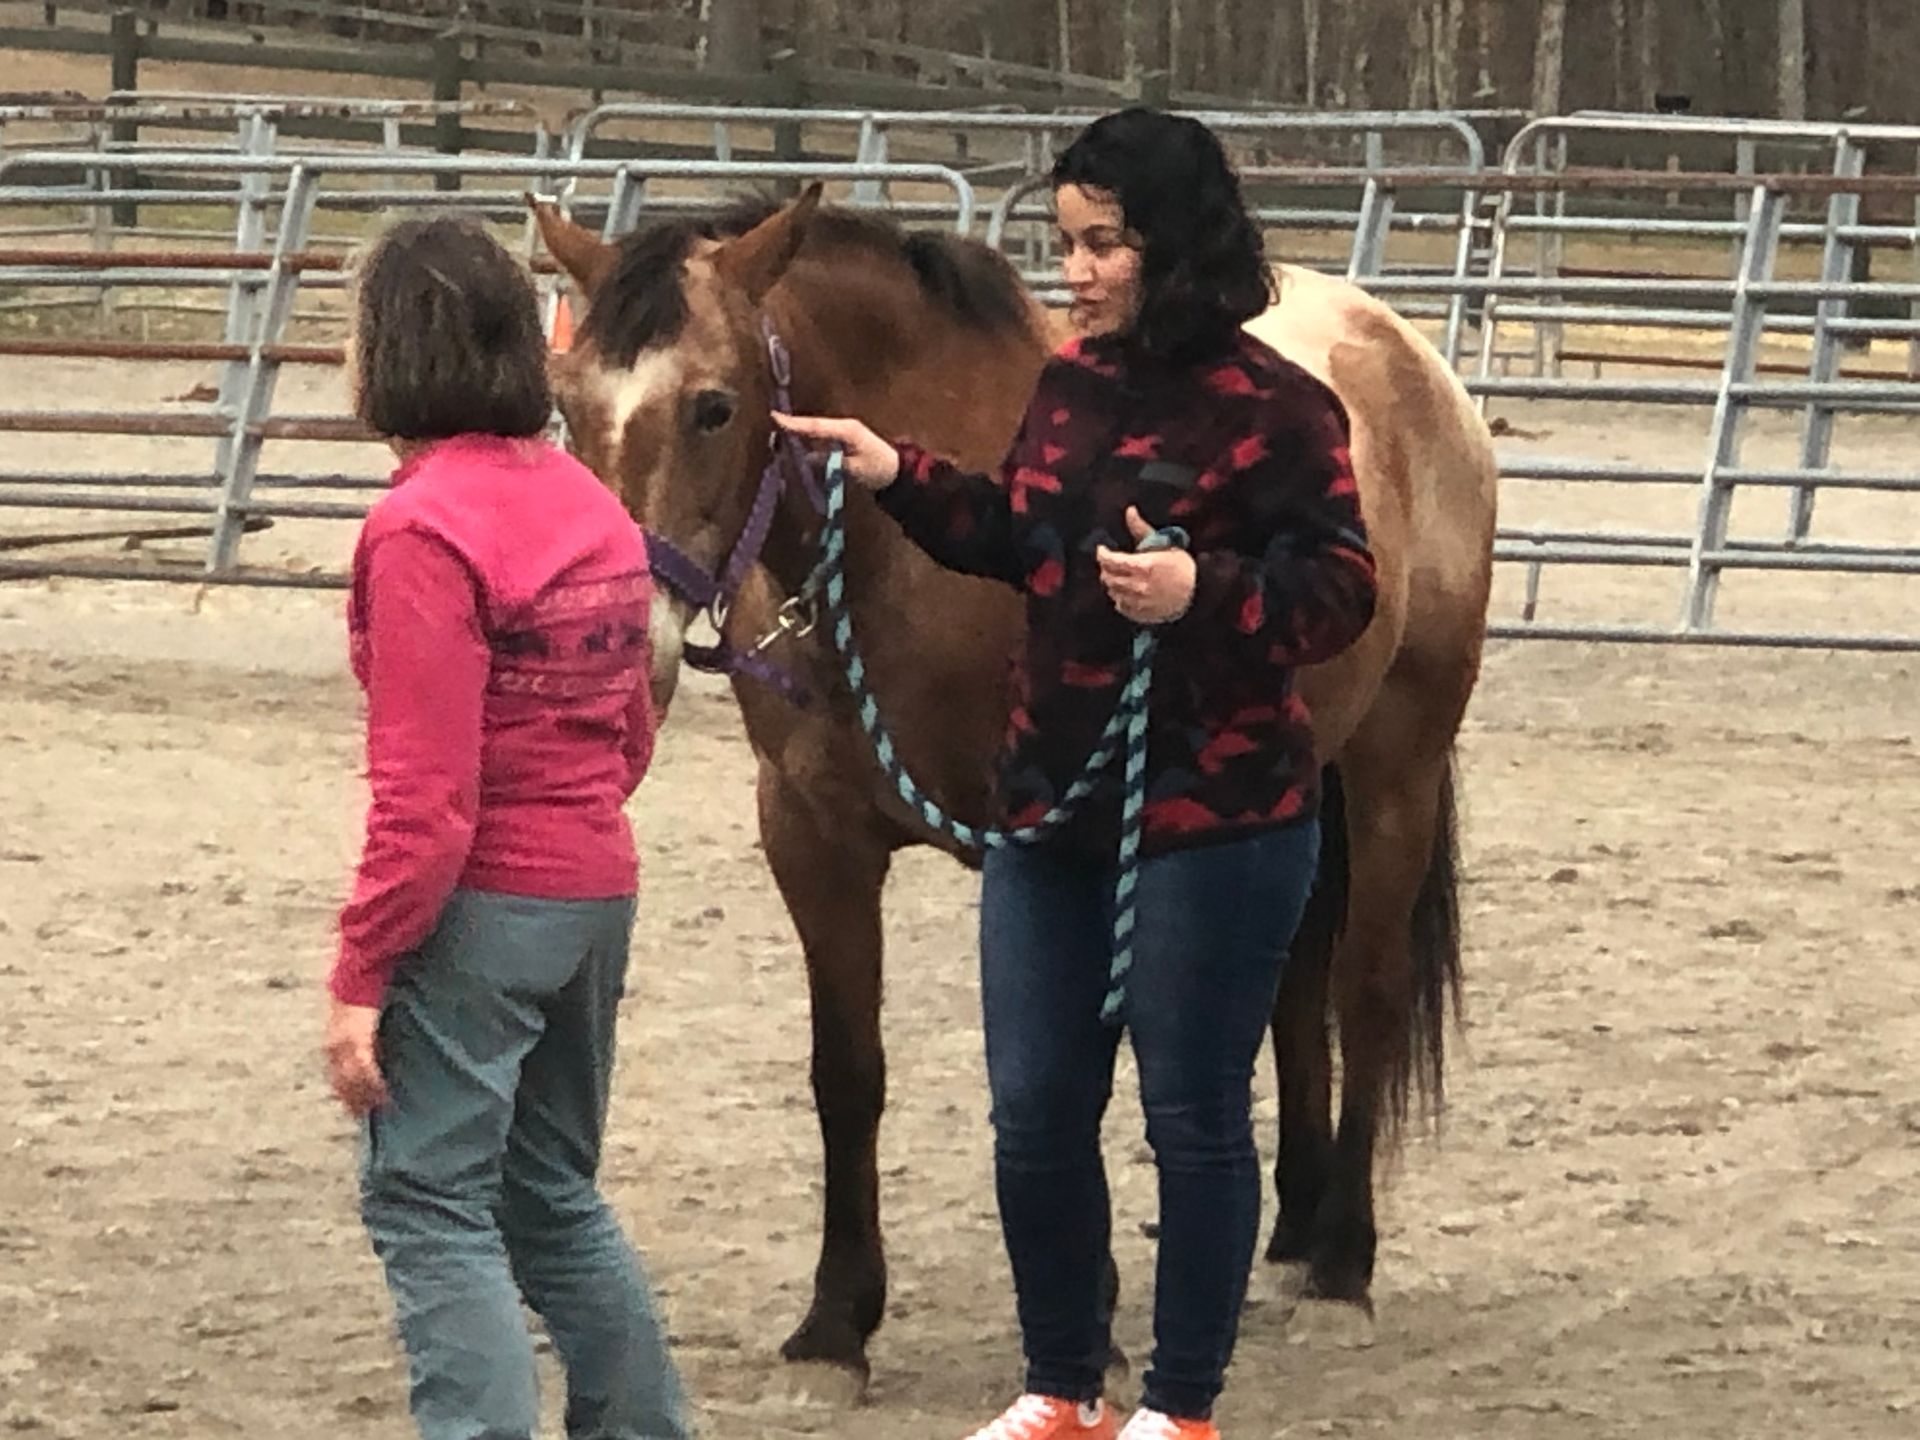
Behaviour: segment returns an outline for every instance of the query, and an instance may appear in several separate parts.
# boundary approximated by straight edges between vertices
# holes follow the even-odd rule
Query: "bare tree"
[[[762,68],[761,38],[761,0],[711,0],[706,7],[706,43],[705,63],[708,69],[724,72],[742,73]]]
[[[1438,108],[1453,108],[1461,103],[1461,48],[1466,19],[1467,0],[1430,0],[1428,15],[1431,46],[1431,66],[1433,102]]]
[[[1532,104],[1536,114],[1551,115],[1560,112],[1565,68],[1565,44],[1568,0],[1541,0],[1539,25],[1535,47]]]
[[[1779,0],[1778,92],[1777,101],[1781,118],[1792,120],[1807,119],[1806,0]]]
[[[1321,0],[1299,0],[1301,20],[1302,46],[1305,68],[1304,93],[1305,103],[1310,106],[1321,105],[1323,97],[1322,87],[1324,79],[1321,68],[1323,31],[1322,27],[1323,13]]]
[[[1662,52],[1658,43],[1661,17],[1660,0],[1639,0],[1634,27],[1634,51],[1637,85],[1631,92],[1631,104],[1643,111],[1652,111],[1660,82],[1659,57]],[[1717,14],[1717,0],[1706,7]]]
[[[1483,104],[1495,98],[1498,92],[1493,75],[1492,65],[1496,20],[1495,0],[1472,0],[1473,35],[1472,40],[1475,65],[1473,100],[1474,104]]]

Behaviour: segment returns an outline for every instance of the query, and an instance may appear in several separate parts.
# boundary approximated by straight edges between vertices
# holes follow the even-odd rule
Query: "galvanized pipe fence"
[[[1908,359],[1920,336],[1920,280],[1858,279],[1849,246],[1920,254],[1920,210],[1908,225],[1864,221],[1866,205],[1920,206],[1920,176],[1869,174],[1839,149],[1822,174],[1626,171],[1515,161],[1539,153],[1545,129],[1514,145],[1497,171],[1463,138],[1451,164],[1389,164],[1386,133],[1449,134],[1424,116],[1393,133],[1377,116],[1350,116],[1364,162],[1350,167],[1248,165],[1248,185],[1304,198],[1262,212],[1274,230],[1344,227],[1346,257],[1333,265],[1425,325],[1501,428],[1505,508],[1543,516],[1504,521],[1496,550],[1505,584],[1495,633],[1570,639],[1887,649],[1920,648],[1911,608],[1881,606],[1864,624],[1730,622],[1721,598],[1730,578],[1772,586],[1913,577],[1920,569],[1920,468],[1914,461],[1920,398]],[[324,196],[347,210],[442,202],[435,184],[457,179],[460,204],[524,226],[523,190],[560,194],[615,236],[648,215],[713,207],[740,185],[827,178],[842,198],[986,236],[1015,257],[1044,299],[1059,283],[1016,230],[1048,224],[1038,196],[1053,140],[1085,117],[943,115],[872,118],[854,163],[732,161],[717,132],[713,160],[680,163],[584,159],[587,136],[627,112],[611,106],[582,117],[550,155],[488,159],[389,152],[33,151],[0,155],[0,209],[35,210],[71,193],[34,182],[57,164],[108,177],[88,188],[88,204],[111,206],[130,167],[148,177],[141,197],[225,198],[243,217],[226,252],[0,250],[0,286],[195,286],[227,297],[222,338],[130,350],[122,340],[0,338],[0,354],[192,361],[220,366],[217,398],[190,412],[0,411],[0,430],[174,436],[214,442],[207,473],[155,475],[18,470],[0,474],[0,506],[206,517],[209,550],[195,570],[0,555],[0,576],[73,572],[233,583],[338,584],[339,575],[291,575],[239,564],[242,536],[264,521],[358,517],[378,477],[262,467],[268,442],[359,438],[343,417],[279,413],[274,392],[285,366],[338,364],[338,347],[289,337],[295,299],[340,284],[341,256],[313,243]],[[1572,574],[1632,573],[1639,602],[1664,578],[1674,591],[1667,615],[1630,621],[1585,613]],[[1609,436],[1687,412],[1705,422],[1697,450],[1662,444],[1656,456],[1610,453]],[[1578,512],[1601,491],[1658,510],[1688,496],[1692,520],[1617,525]],[[1818,523],[1822,498],[1877,497],[1882,534],[1827,534]],[[782,125],[791,113],[644,106],[641,122]],[[1598,235],[1632,243],[1632,264],[1579,266],[1537,245]],[[951,138],[964,120],[975,138],[959,163],[897,163],[921,135]],[[1587,437],[1563,454],[1520,442],[1537,413]],[[1770,534],[1736,523],[1736,501],[1783,497],[1787,514]],[[1296,117],[1237,117],[1243,136],[1285,140]],[[1567,134],[1612,133],[1616,117],[1569,117]],[[1866,448],[1835,444],[1860,423],[1876,427]],[[1725,275],[1706,273],[1698,256],[1736,254]],[[1421,256],[1393,259],[1404,236],[1427,237]],[[1662,267],[1670,245],[1685,245],[1688,268]],[[1870,136],[1875,144],[1920,142],[1920,131]],[[1756,443],[1780,449],[1788,421],[1787,452],[1748,460]],[[990,147],[1012,136],[1013,160]]]

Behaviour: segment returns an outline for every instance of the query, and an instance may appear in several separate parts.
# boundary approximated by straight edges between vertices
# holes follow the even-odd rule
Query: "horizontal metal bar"
[[[1767,405],[1819,403],[1843,406],[1849,403],[1900,406],[1911,404],[1920,405],[1920,382],[1903,380],[1891,383],[1835,382],[1826,383],[1757,381],[1733,383],[1726,388],[1734,398]]]
[[[0,411],[0,433],[73,434],[109,434],[147,436],[157,438],[215,438],[230,433],[232,422],[215,414],[172,414],[84,411],[37,411]]]
[[[185,119],[236,121],[257,116],[278,120],[305,118],[360,119],[429,118],[450,115],[466,117],[518,116],[538,119],[538,111],[526,101],[505,99],[447,101],[416,99],[353,99],[318,97],[202,96],[141,90],[116,92],[105,102],[0,105],[0,124],[21,122],[100,125],[123,122],[152,124]],[[124,104],[113,99],[117,95],[129,96]]]
[[[84,472],[0,472],[0,486],[133,489],[213,489],[219,485],[218,478],[207,474]],[[254,478],[254,489],[272,488],[326,490],[384,490],[391,484],[387,478],[334,473],[318,474],[266,473]]]
[[[320,175],[444,175],[613,178],[624,172],[659,179],[802,179],[811,177],[954,183],[969,191],[965,176],[951,166],[919,162],[877,163],[831,161],[731,161],[646,158],[610,159],[342,151],[301,156],[187,151],[91,152],[24,150],[0,157],[0,177],[11,171],[50,167],[206,174],[284,174],[298,168]]]
[[[800,123],[849,128],[869,122],[888,131],[920,128],[947,131],[1053,134],[1084,128],[1103,113],[1099,109],[1062,107],[1049,112],[1012,114],[965,110],[929,111],[664,104],[640,101],[605,103],[575,120],[572,132],[584,135],[613,120],[688,120],[730,124]],[[1211,128],[1241,135],[1263,132],[1362,135],[1370,131],[1402,133],[1448,133],[1467,141],[1478,137],[1458,114],[1445,111],[1239,111],[1189,110],[1180,112],[1201,120]]]
[[[1504,377],[1466,377],[1463,382],[1470,394],[1501,398],[1590,400],[1629,403],[1712,405],[1718,397],[1719,385],[1707,382],[1665,381],[1570,381],[1545,377]]]
[[[203,498],[191,497],[179,498],[125,494],[37,494],[19,495],[0,490],[0,508],[67,511],[84,510],[106,513],[141,513],[193,515],[214,513],[219,507],[219,496],[211,493]]]
[[[1489,624],[1487,634],[1497,640],[1525,639],[1591,643],[1655,644],[1886,653],[1920,652],[1920,635],[1874,634],[1847,635],[1817,632],[1708,631],[1678,631],[1643,627],[1502,621]]]
[[[0,508],[115,513],[199,515],[216,513],[220,508],[220,496],[215,492],[202,497],[182,495],[92,494],[14,494],[0,486]],[[367,516],[369,505],[346,501],[264,501],[252,499],[230,507],[237,513],[255,517],[293,519],[358,520]]]
[[[1514,234],[1633,236],[1664,236],[1705,239],[1736,239],[1744,237],[1750,227],[1745,221],[1651,217],[1536,214],[1515,210],[1502,221],[1505,229]],[[1781,240],[1793,242],[1820,242],[1832,234],[1845,241],[1882,248],[1907,249],[1920,242],[1920,233],[1910,226],[1852,224],[1831,229],[1819,222],[1791,222],[1780,226]],[[1491,191],[1498,193],[1498,181],[1488,183]]]
[[[73,339],[22,339],[0,335],[0,356],[81,359],[107,361],[146,361],[241,362],[250,359],[251,351],[246,345],[205,342],[132,342]],[[263,357],[276,363],[310,365],[341,365],[344,361],[344,348],[335,346],[281,344],[262,347]],[[8,278],[0,272],[0,283]]]
[[[1499,303],[1499,319],[1511,323],[1555,323],[1602,328],[1632,327],[1723,332],[1729,328],[1732,310],[1717,310],[1616,308],[1611,306],[1537,305]],[[1773,313],[1766,317],[1768,333],[1809,335],[1824,329],[1835,334],[1903,338],[1920,333],[1920,316],[1907,319],[1859,320]]]
[[[349,577],[335,573],[306,574],[258,568],[238,568],[222,573],[210,573],[198,564],[173,567],[147,567],[120,562],[48,561],[0,559],[0,581],[58,578],[177,583],[225,586],[258,586],[274,588],[325,590],[346,589]]]
[[[1886,282],[1771,281],[1740,286],[1730,279],[1585,278],[1544,276],[1463,277],[1441,274],[1428,277],[1386,276],[1369,278],[1369,287],[1381,293],[1440,293],[1473,296],[1497,295],[1623,297],[1640,301],[1652,296],[1732,300],[1739,293],[1758,299],[1788,299],[1881,300],[1920,301],[1920,285]]]
[[[1605,547],[1636,547],[1689,550],[1696,537],[1685,532],[1632,532],[1612,530],[1567,530],[1533,527],[1500,527],[1495,534],[1499,541],[1538,547],[1559,544]],[[1899,562],[1920,557],[1920,546],[1886,546],[1855,543],[1732,538],[1715,554],[1736,552],[1745,555],[1782,555],[1834,557],[1844,560],[1894,560]]]
[[[1869,140],[1920,143],[1920,127],[1896,124],[1658,115],[1627,111],[1583,110],[1570,115],[1541,117],[1527,122],[1508,144],[1509,164],[1527,155],[1544,137],[1558,135],[1569,139],[1582,134],[1636,134],[1658,139],[1680,136],[1750,140],[1800,140],[1831,145],[1843,137],[1858,141]]]
[[[1613,462],[1535,459],[1503,452],[1500,456],[1501,479],[1525,482],[1640,484],[1698,486],[1704,477],[1698,468],[1631,468]],[[1736,468],[1720,471],[1722,483],[1773,488],[1813,487],[1822,489],[1894,492],[1920,491],[1920,475],[1899,475],[1869,471]]]
[[[251,432],[263,439],[382,443],[380,439],[360,421],[351,417],[337,416],[289,415],[266,419],[254,426]]]
[[[1920,551],[1874,554],[1780,551],[1728,548],[1704,553],[1703,564],[1724,571],[1766,571],[1852,574],[1920,575]],[[1501,563],[1640,568],[1687,568],[1693,561],[1689,548],[1662,544],[1585,544],[1548,542],[1533,544],[1514,542],[1496,542],[1493,557]]]

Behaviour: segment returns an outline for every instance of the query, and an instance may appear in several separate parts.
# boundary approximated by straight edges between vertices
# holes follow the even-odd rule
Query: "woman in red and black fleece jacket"
[[[1260,1183],[1250,1115],[1250,1080],[1275,1001],[1280,966],[1311,886],[1319,845],[1312,720],[1293,688],[1294,668],[1333,658],[1357,639],[1371,620],[1376,589],[1339,400],[1322,384],[1240,329],[1273,295],[1261,240],[1218,140],[1195,121],[1137,108],[1097,121],[1061,157],[1052,178],[1078,337],[1046,366],[1000,474],[972,475],[912,444],[889,444],[855,420],[780,418],[798,433],[843,446],[847,471],[942,565],[1012,585],[1026,596],[1027,628],[999,782],[1006,824],[1029,825],[1060,801],[1097,743],[1125,679],[1136,626],[1163,632],[1150,701],[1147,802],[1134,955],[1125,1008],[1161,1190],[1154,1358],[1124,1440],[1208,1440],[1244,1297],[1259,1223]],[[1117,1428],[1101,1393],[1110,1340],[1101,1298],[1111,1219],[1099,1138],[1118,1042],[1099,1015],[1107,984],[1121,783],[1113,773],[1069,826],[1041,844],[992,850],[986,858],[982,911],[982,990],[999,1199],[1027,1361],[1026,1393],[975,1440],[1107,1440]],[[1134,551],[1147,534],[1174,525],[1189,533],[1191,550]]]

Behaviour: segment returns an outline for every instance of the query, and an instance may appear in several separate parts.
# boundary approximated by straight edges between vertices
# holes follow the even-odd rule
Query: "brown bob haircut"
[[[398,222],[376,239],[355,266],[353,339],[354,407],[358,417],[383,438],[434,440],[470,433],[531,437],[544,431],[552,411],[545,342],[535,293],[526,272],[475,219],[446,215]]]

